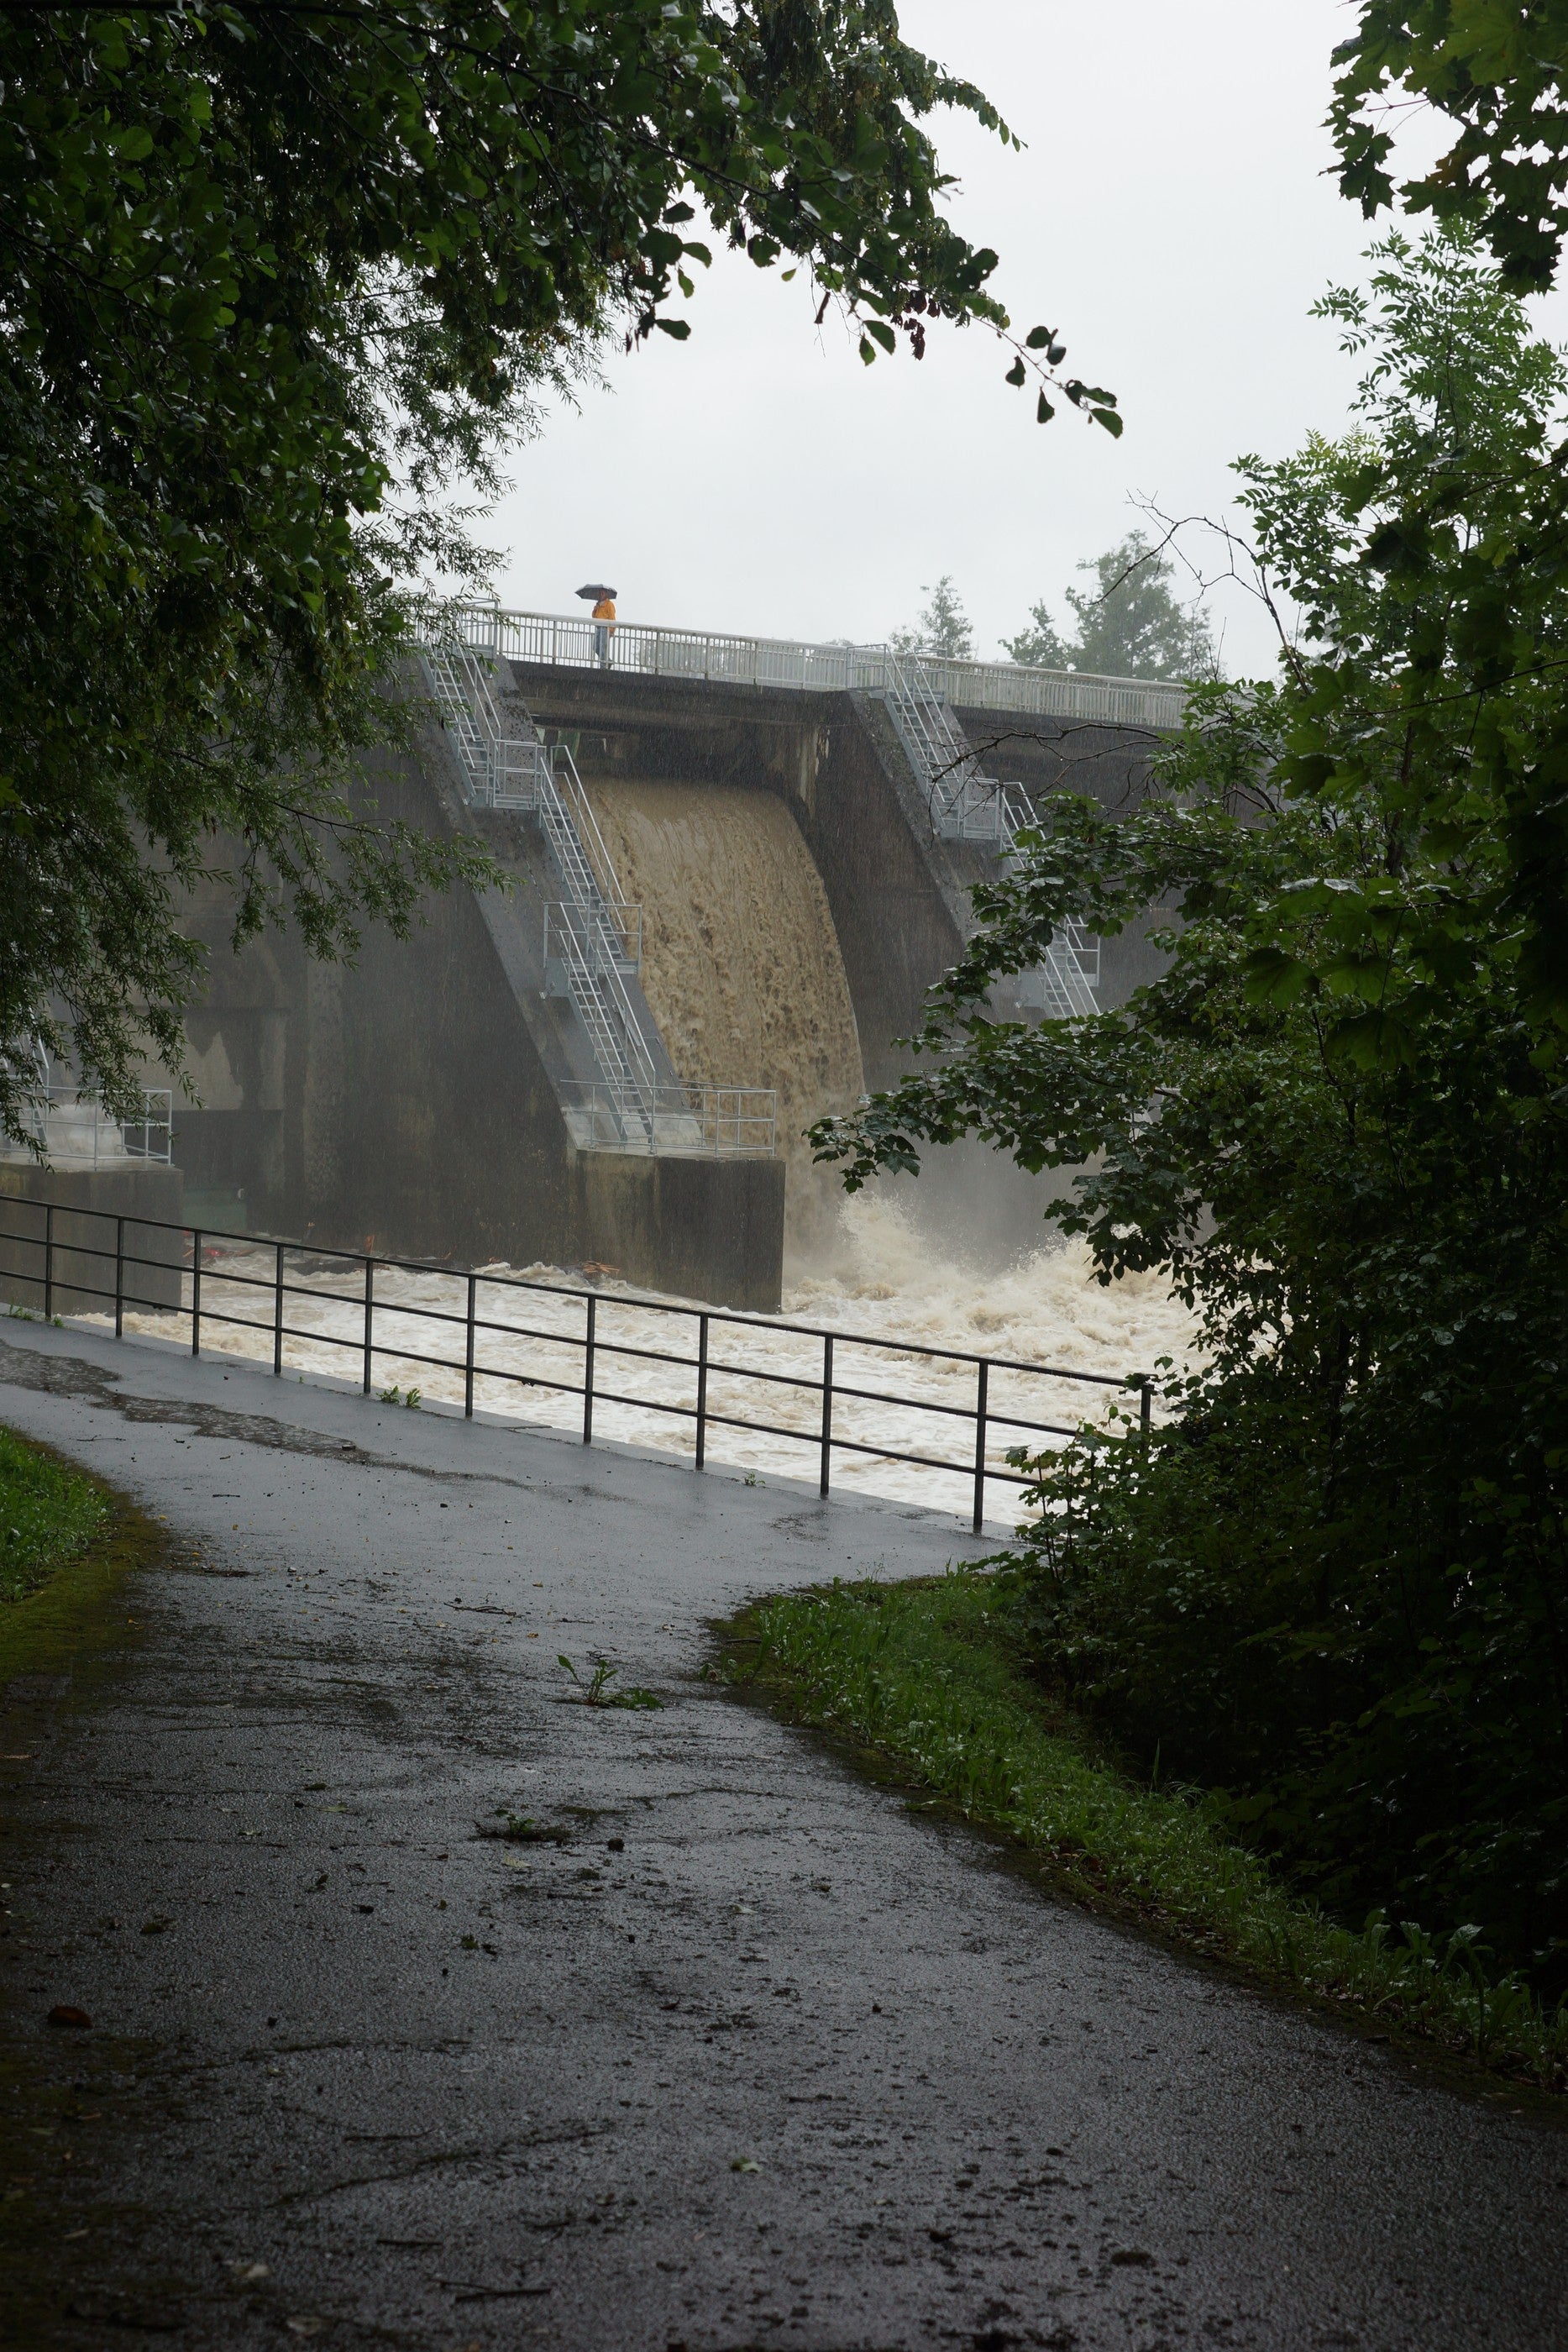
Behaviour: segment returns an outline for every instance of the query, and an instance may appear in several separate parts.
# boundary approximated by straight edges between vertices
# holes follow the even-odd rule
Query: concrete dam
[[[1158,730],[1180,723],[1179,689],[984,665],[901,661],[881,648],[819,647],[622,626],[602,667],[585,623],[477,609],[462,614],[460,637],[423,650],[411,686],[435,712],[407,752],[370,762],[359,793],[363,815],[482,839],[511,888],[434,894],[407,941],[371,929],[353,965],[316,964],[285,934],[231,951],[221,889],[193,903],[191,920],[209,950],[210,989],[186,1020],[199,1103],[176,1114],[188,1221],[442,1262],[599,1268],[638,1285],[764,1312],[779,1308],[787,1255],[808,1258],[837,1194],[800,1136],[808,1123],[897,1079],[928,988],[956,959],[972,924],[969,887],[998,870],[1031,797],[1064,787],[1125,803]],[[1021,1011],[1081,1011],[1120,1001],[1153,967],[1141,938],[1062,941],[1017,991]],[[938,1153],[922,1183],[927,1208],[971,1195],[973,1165],[944,1188],[942,1162]]]

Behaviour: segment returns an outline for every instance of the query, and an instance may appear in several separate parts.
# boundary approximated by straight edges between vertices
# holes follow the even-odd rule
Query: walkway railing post
[[[699,1339],[697,1367],[695,1468],[700,1471],[705,1467],[709,1338],[709,1316],[705,1312],[699,1314]]]
[[[982,1360],[977,1366],[977,1387],[976,1414],[976,1442],[974,1479],[973,1531],[978,1535],[983,1526],[988,1385],[988,1363]]]
[[[975,1368],[977,1385],[973,1408],[935,1400],[850,1388],[851,1398],[973,1419],[973,1461],[958,1461],[956,1431],[952,1453],[936,1461],[923,1453],[907,1453],[886,1447],[851,1435],[834,1439],[836,1333],[808,1326],[740,1317],[681,1303],[648,1300],[635,1303],[674,1318],[695,1318],[698,1343],[695,1358],[676,1352],[629,1347],[629,1342],[607,1341],[612,1353],[628,1352],[668,1367],[673,1374],[695,1368],[695,1412],[679,1402],[680,1387],[671,1387],[666,1398],[647,1398],[654,1410],[695,1420],[695,1467],[705,1469],[709,1421],[724,1427],[727,1416],[714,1410],[709,1373],[716,1369],[730,1379],[751,1377],[785,1381],[801,1402],[814,1382],[792,1343],[808,1336],[822,1339],[820,1429],[815,1435],[797,1421],[790,1426],[745,1421],[736,1426],[820,1446],[820,1496],[831,1495],[832,1448],[926,1467],[955,1480],[972,1479],[972,1528],[982,1534],[989,1481],[1028,1486],[1029,1475],[989,1464],[989,1375],[993,1360],[967,1351],[915,1345],[891,1338],[847,1333],[852,1345],[882,1349],[936,1360],[955,1374],[966,1363]],[[598,1292],[590,1289],[560,1291],[555,1285],[448,1267],[465,1283],[465,1310],[459,1315],[448,1302],[440,1307],[392,1303],[399,1314],[425,1317],[446,1326],[462,1321],[465,1327],[465,1415],[473,1418],[477,1375],[477,1283],[490,1279],[503,1291],[546,1292],[559,1302],[578,1296],[584,1304],[581,1443],[591,1446],[597,1391]],[[114,1336],[123,1338],[127,1310],[145,1303],[141,1294],[128,1294],[127,1267],[155,1263],[129,1251],[128,1228],[186,1238],[191,1248],[191,1355],[201,1357],[205,1249],[203,1229],[119,1213],[89,1211],[99,1223],[114,1223],[114,1289],[86,1293],[114,1301]],[[217,1247],[214,1251],[216,1277],[232,1289],[272,1289],[272,1370],[279,1378],[284,1369],[288,1255],[309,1248],[308,1244],[222,1231],[218,1241],[243,1244],[247,1253],[271,1253],[271,1275],[225,1265]],[[716,1313],[719,1318],[789,1335],[791,1372],[777,1371],[740,1363],[729,1353],[716,1365],[712,1356],[712,1324]],[[997,1369],[1004,1372],[1093,1383],[1124,1398],[1131,1389],[1138,1394],[1137,1441],[1146,1453],[1152,1450],[1154,1380],[1148,1373],[1113,1375],[998,1359]],[[56,1242],[68,1254],[94,1255],[100,1264],[110,1254],[105,1245],[57,1235],[54,1209],[71,1214],[69,1204],[36,1201],[28,1204],[44,1212],[42,1295],[51,1318],[61,1288],[72,1285],[71,1269],[56,1266]],[[320,1334],[346,1350],[362,1350],[362,1386],[367,1396],[373,1392],[377,1348],[374,1326],[376,1258],[367,1252],[361,1258],[364,1274],[362,1339],[353,1337],[350,1314],[336,1331]],[[1022,1418],[1009,1396],[998,1417],[998,1428],[1070,1436],[1071,1432]],[[538,1381],[533,1371],[492,1369],[485,1375],[494,1382],[511,1380],[527,1388],[564,1386],[554,1380]],[[228,1316],[221,1301],[214,1312],[220,1324],[236,1322],[259,1333],[268,1327],[257,1318]],[[426,1263],[391,1258],[388,1270],[426,1276],[435,1270]],[[555,1347],[572,1343],[559,1328],[531,1334]],[[1123,1405],[1114,1413],[1129,1443],[1133,1442],[1132,1416]],[[323,1297],[302,1279],[293,1286],[298,1297],[312,1299]],[[354,1297],[333,1294],[343,1309],[351,1309]],[[428,1360],[455,1369],[448,1356],[432,1356]],[[398,1350],[391,1342],[379,1352],[394,1355]],[[342,1252],[340,1262],[351,1260],[358,1253]],[[619,1391],[611,1390],[606,1402],[614,1402]],[[486,1327],[507,1331],[505,1322]]]

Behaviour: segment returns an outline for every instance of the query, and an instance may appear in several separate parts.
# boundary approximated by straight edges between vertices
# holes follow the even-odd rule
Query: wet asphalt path
[[[0,1418],[63,1447],[168,1518],[173,1552],[127,1601],[139,1642],[106,1684],[10,1695],[36,1760],[0,1766],[14,1828],[6,2025],[36,2064],[80,2082],[31,2189],[50,2316],[4,2340],[98,2347],[151,2339],[189,2344],[724,2352],[752,2346],[862,2352],[940,2347],[1357,2347],[1367,2352],[1568,2346],[1568,2137],[1524,2115],[1416,2078],[1393,2053],[1270,2003],[1030,1890],[982,1843],[860,1781],[811,1742],[698,1679],[709,1620],[755,1593],[841,1575],[930,1570],[973,1546],[903,1508],[848,1506],[375,1402],[86,1335],[20,1325],[0,1345]],[[668,1703],[642,1715],[571,1705],[555,1657],[606,1654]],[[570,1844],[517,1847],[475,1834],[500,1806],[570,1828]],[[64,2037],[41,2022],[57,2000],[90,2011],[93,2032]]]

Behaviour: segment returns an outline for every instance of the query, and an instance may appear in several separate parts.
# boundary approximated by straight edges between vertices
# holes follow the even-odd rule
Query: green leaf
[[[1365,1072],[1407,1066],[1415,1060],[1415,1037],[1401,1015],[1380,1008],[1337,1022],[1328,1030],[1325,1042],[1330,1057]]]
[[[1021,357],[1015,360],[1012,365],[1006,373],[1005,381],[1011,386],[1021,387],[1027,380],[1027,373],[1025,364]]]
[[[684,341],[689,338],[691,331],[690,323],[685,320],[658,318],[652,322],[662,332],[676,340]]]
[[[1249,1003],[1283,1006],[1295,1003],[1304,992],[1312,977],[1308,967],[1297,958],[1276,947],[1255,950],[1247,956],[1245,967],[1245,993]]]
[[[1037,404],[1037,423],[1043,424],[1051,422],[1056,411],[1042,389],[1039,394]]]
[[[1026,346],[1030,350],[1038,350],[1049,347],[1052,339],[1052,331],[1038,326],[1030,330],[1025,339]]]
[[[864,321],[865,331],[888,352],[894,352],[896,349],[896,339],[894,330],[883,320],[872,319]]]

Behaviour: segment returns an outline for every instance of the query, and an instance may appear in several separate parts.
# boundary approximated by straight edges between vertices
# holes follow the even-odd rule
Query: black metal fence
[[[112,1314],[116,1337],[123,1336],[127,1312],[168,1315],[188,1325],[193,1357],[211,1330],[244,1330],[270,1350],[272,1373],[283,1375],[290,1340],[340,1351],[371,1394],[378,1360],[461,1376],[464,1414],[474,1416],[476,1381],[581,1397],[581,1442],[593,1442],[595,1404],[629,1406],[695,1425],[695,1467],[705,1467],[710,1432],[736,1430],[786,1440],[815,1454],[821,1496],[828,1496],[835,1455],[874,1458],[972,1480],[972,1528],[981,1529],[988,1484],[1028,1485],[1028,1475],[989,1457],[995,1449],[1077,1434],[1077,1425],[1027,1415],[992,1391],[995,1381],[1067,1382],[1137,1396],[1136,1436],[1148,1437],[1151,1402],[1149,1376],[1095,1373],[786,1320],[470,1269],[7,1197],[0,1227],[0,1293],[46,1314]],[[863,1385],[835,1370],[835,1349],[896,1364],[911,1361],[972,1373],[972,1393],[962,1402]],[[861,1406],[933,1417],[932,1448],[951,1424],[963,1431],[962,1457],[874,1442]],[[746,1363],[714,1350],[716,1337],[750,1333],[820,1345],[820,1366]],[[526,1304],[535,1297],[580,1303],[580,1330],[547,1329],[480,1311],[482,1291]],[[804,1426],[727,1409],[734,1384],[755,1383],[761,1401],[780,1388],[819,1401]],[[648,1316],[690,1336],[692,1350],[644,1346],[604,1328],[607,1306],[622,1317]],[[673,1368],[682,1395],[628,1394],[614,1382],[618,1363]],[[446,1301],[377,1298],[377,1275],[415,1276],[447,1287]],[[526,1369],[486,1360],[486,1341],[536,1342],[542,1354]],[[413,1318],[434,1349],[449,1333],[453,1351],[434,1353],[387,1336],[387,1318]],[[335,1307],[343,1328],[306,1328],[287,1318],[302,1299]],[[262,1313],[235,1311],[253,1301]]]

